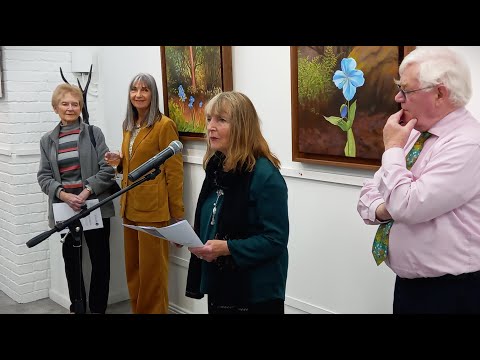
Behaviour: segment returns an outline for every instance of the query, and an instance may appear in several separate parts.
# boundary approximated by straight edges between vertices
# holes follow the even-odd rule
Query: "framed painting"
[[[204,105],[215,95],[223,91],[229,91],[233,89],[231,46],[160,46],[165,114],[176,122],[181,140],[204,140],[206,131]]]
[[[399,110],[399,105],[393,100],[398,91],[393,80],[398,77],[398,67],[404,56],[415,48],[404,46],[292,46],[291,50],[292,108],[292,160],[327,165],[377,170],[381,164],[381,159],[384,149],[382,131],[386,121],[391,114]],[[348,77],[350,85],[344,81]]]

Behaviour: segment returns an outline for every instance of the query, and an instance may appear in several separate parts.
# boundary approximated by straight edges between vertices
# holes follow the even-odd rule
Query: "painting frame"
[[[218,48],[220,55],[219,69],[221,76],[221,91],[229,91],[233,90],[232,58],[232,46],[209,46],[209,48]],[[167,64],[170,60],[166,54],[166,46],[160,46],[161,56],[162,82],[163,89],[164,111],[165,115],[171,118],[176,122],[178,127],[178,122],[174,115],[171,112],[169,108],[169,99],[170,101],[169,93],[173,89],[169,89],[169,81],[167,69]],[[201,132],[181,131],[179,128],[180,141],[205,141],[205,132]],[[209,99],[214,96],[210,96]]]
[[[301,108],[299,97],[299,46],[290,46],[291,74],[291,104],[292,126],[292,161],[310,163],[330,166],[362,169],[373,170],[377,170],[381,164],[381,154],[384,150],[379,148],[375,150],[380,152],[380,156],[376,159],[371,158],[353,157],[309,151],[302,151],[300,144],[300,136],[305,134],[306,130],[300,128]],[[398,46],[398,62],[396,70],[398,75],[398,66],[405,56],[415,48],[415,46]],[[394,105],[398,110],[400,105]],[[319,121],[325,121],[319,116]],[[389,118],[385,117],[383,124]],[[333,114],[320,114],[323,115],[335,115]],[[345,144],[345,155],[347,152]],[[334,126],[329,123],[327,126]],[[338,64],[337,69],[341,66]],[[355,109],[352,113],[355,114]],[[394,101],[392,96],[392,102]]]

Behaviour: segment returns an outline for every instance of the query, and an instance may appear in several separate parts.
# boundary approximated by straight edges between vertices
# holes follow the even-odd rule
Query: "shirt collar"
[[[461,107],[451,112],[432,126],[428,131],[430,133],[438,137],[442,137],[442,136],[451,132],[452,128],[456,128],[461,125],[462,121],[468,116],[468,111],[465,107]]]

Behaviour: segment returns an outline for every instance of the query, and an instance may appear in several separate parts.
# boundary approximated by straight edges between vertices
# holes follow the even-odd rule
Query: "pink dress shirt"
[[[410,171],[406,169],[405,157],[419,136],[419,131],[413,130],[404,149],[392,148],[385,151],[382,157],[382,166],[374,175],[373,179],[367,180],[361,190],[357,209],[366,224],[380,224],[375,215],[375,209],[383,202],[394,220],[389,237],[389,249],[386,264],[399,276],[403,278],[436,277],[446,274],[456,275],[480,270],[480,123],[463,107],[449,114],[428,130],[432,135],[425,143],[419,157]]]

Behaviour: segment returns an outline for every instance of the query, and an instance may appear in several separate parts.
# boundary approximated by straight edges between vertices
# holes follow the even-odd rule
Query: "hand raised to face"
[[[409,136],[417,121],[417,119],[411,119],[404,123],[404,116],[403,118],[404,110],[402,109],[397,112],[391,115],[388,119],[383,129],[383,138],[385,149],[386,150],[393,147],[398,147],[403,148],[408,140]]]

